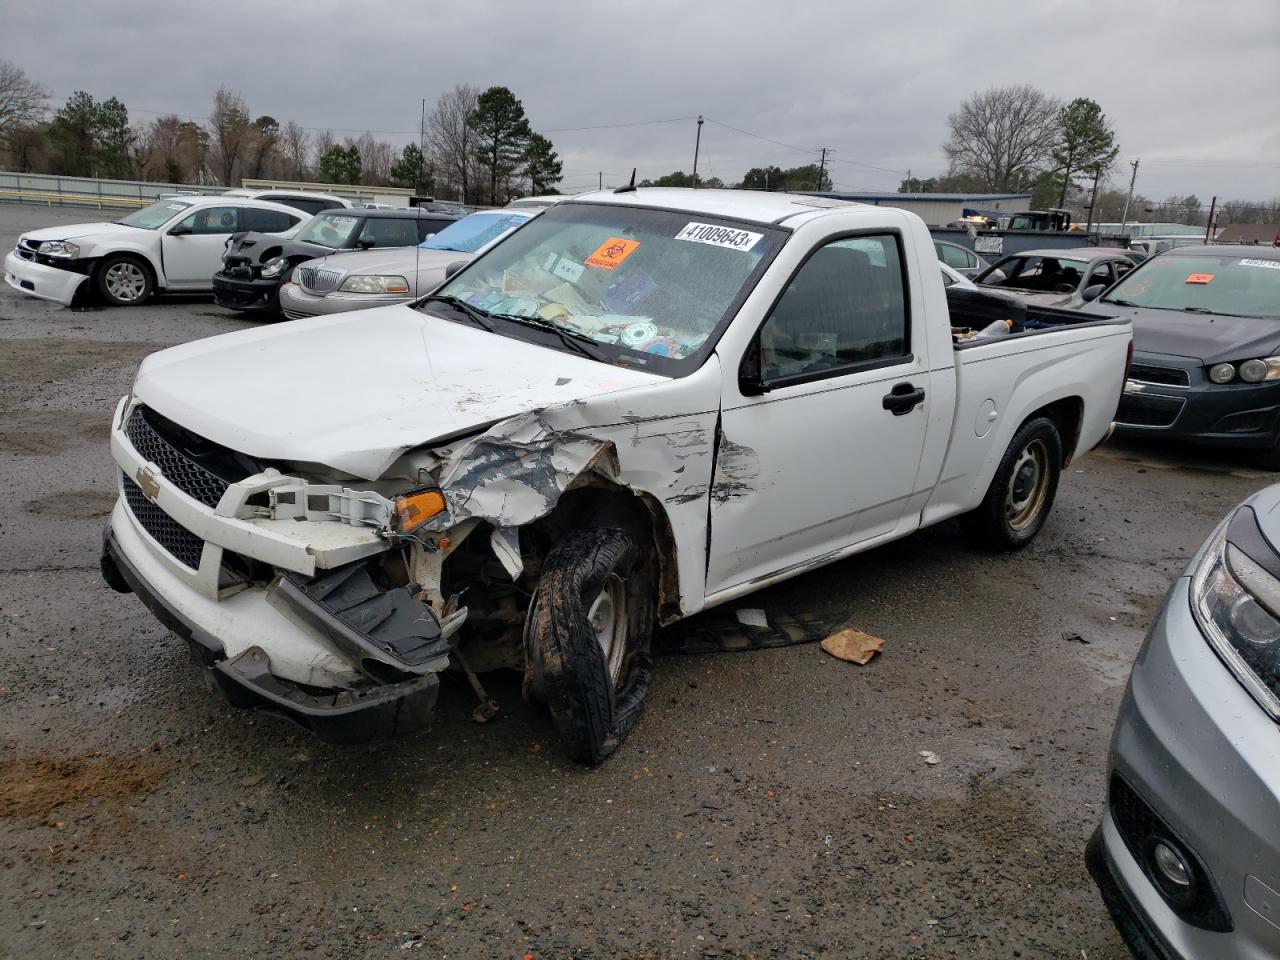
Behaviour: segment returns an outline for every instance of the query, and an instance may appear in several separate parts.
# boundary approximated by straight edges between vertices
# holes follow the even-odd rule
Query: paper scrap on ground
[[[743,608],[736,611],[736,617],[739,623],[748,626],[752,626],[764,629],[768,628],[769,624],[765,612],[760,609]]]
[[[821,649],[836,658],[861,665],[865,665],[878,653],[884,649],[884,643],[882,639],[852,628],[845,628],[821,640]]]

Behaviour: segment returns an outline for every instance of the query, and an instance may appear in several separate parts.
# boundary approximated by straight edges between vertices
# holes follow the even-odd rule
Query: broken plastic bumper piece
[[[223,641],[189,619],[152,588],[120,548],[110,524],[104,532],[102,563],[103,577],[113,589],[133,592],[167,628],[186,640],[206,679],[234,706],[281,716],[329,742],[352,743],[400,736],[429,725],[440,687],[437,672],[447,664],[448,642],[432,609],[414,598],[406,588],[379,592],[358,562],[313,578],[299,576],[278,581],[275,597],[346,652],[360,651],[362,671],[372,679],[369,685],[350,689],[309,687],[272,675],[269,655],[259,646],[250,647],[229,660]]]

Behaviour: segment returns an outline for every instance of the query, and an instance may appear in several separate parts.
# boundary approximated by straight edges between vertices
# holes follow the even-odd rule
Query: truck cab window
[[[831,242],[816,251],[792,278],[761,331],[762,374],[769,380],[833,370],[859,363],[907,355],[907,324],[903,280],[897,244],[893,236],[856,237]]]

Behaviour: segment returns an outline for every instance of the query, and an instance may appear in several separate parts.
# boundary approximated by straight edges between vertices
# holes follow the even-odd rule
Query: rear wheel
[[[94,274],[94,282],[100,296],[110,304],[123,306],[145,302],[154,293],[154,283],[149,268],[138,258],[127,255],[113,255],[105,258],[100,262]]]
[[[648,558],[632,535],[614,527],[571,531],[547,556],[532,600],[525,631],[530,693],[549,707],[564,750],[574,761],[597,765],[615,750],[639,718],[651,673],[649,643],[653,625],[653,578]]]
[[[1055,497],[1062,465],[1062,448],[1060,436],[1053,421],[1043,416],[1027,422],[1018,430],[1005,453],[981,505],[961,518],[962,529],[971,540],[993,549],[1004,550],[1019,549],[1034,539],[1047,518]]]

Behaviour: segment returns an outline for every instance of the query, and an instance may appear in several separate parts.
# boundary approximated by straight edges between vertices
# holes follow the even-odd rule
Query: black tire
[[[112,305],[127,306],[145,303],[155,292],[155,282],[150,266],[139,257],[126,254],[115,254],[103,258],[96,267],[93,278],[96,291],[103,300]]]
[[[609,756],[628,734],[641,713],[652,670],[649,646],[654,622],[654,581],[648,557],[631,534],[613,527],[571,531],[548,553],[531,603],[525,631],[530,693],[548,705],[566,755],[578,762],[595,766]],[[609,630],[598,629],[591,619],[593,610],[599,623],[602,609],[608,609]],[[615,656],[607,659],[602,636],[613,636]],[[616,626],[625,624],[625,634],[619,647]]]
[[[1037,535],[1052,508],[1062,468],[1062,442],[1055,424],[1049,418],[1037,417],[1023,424],[1010,442],[980,506],[960,518],[963,531],[972,542],[996,550],[1015,550],[1026,546]]]

